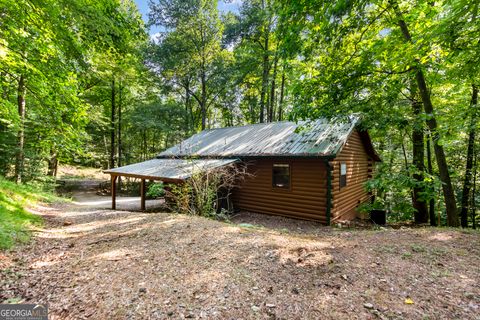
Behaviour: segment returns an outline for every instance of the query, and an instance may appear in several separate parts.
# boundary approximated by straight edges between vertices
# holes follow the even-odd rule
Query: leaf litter
[[[89,206],[62,204],[45,211],[46,224],[44,229],[36,231],[33,243],[0,254],[0,300],[4,302],[48,303],[52,319],[189,319],[402,319],[423,318],[448,319],[477,319],[480,311],[480,233],[466,233],[456,230],[431,228],[368,230],[328,228],[314,223],[250,213],[239,214],[230,224],[198,217],[165,213],[142,213],[130,211],[115,211]]]

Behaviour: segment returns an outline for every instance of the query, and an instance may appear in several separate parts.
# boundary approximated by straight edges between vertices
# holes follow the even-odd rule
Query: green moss
[[[0,249],[8,249],[19,243],[24,243],[30,240],[31,232],[31,227],[41,225],[42,221],[41,217],[28,212],[25,208],[39,202],[49,203],[57,201],[64,201],[64,199],[57,197],[51,192],[45,191],[37,185],[19,185],[0,177]]]

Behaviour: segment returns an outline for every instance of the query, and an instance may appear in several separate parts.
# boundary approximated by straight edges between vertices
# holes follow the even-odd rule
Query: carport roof
[[[176,182],[187,179],[197,172],[206,171],[233,163],[240,160],[236,159],[154,159],[150,160],[117,168],[107,170],[103,172],[113,175],[132,177],[146,179]]]

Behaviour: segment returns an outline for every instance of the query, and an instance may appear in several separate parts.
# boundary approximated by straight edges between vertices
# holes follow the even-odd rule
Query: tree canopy
[[[478,199],[478,100],[480,52],[479,2],[463,0],[422,1],[384,0],[325,1],[321,0],[243,0],[237,11],[219,11],[218,0],[150,0],[149,21],[145,24],[133,0],[0,0],[0,174],[20,182],[54,175],[58,161],[109,168],[147,159],[191,134],[208,128],[274,121],[342,117],[355,113],[362,115],[362,127],[368,128],[383,161],[376,169],[375,177],[367,185],[375,195],[374,207],[387,208],[399,220],[454,226],[476,226]],[[161,32],[148,37],[148,26],[155,25]]]

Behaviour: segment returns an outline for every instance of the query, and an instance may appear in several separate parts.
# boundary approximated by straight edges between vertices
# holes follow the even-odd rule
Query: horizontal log
[[[315,194],[323,190],[326,190],[326,181],[320,181],[313,184],[309,183],[297,183],[291,181],[289,191],[293,193],[302,192],[310,193]],[[259,190],[264,191],[262,190],[278,191],[287,190],[282,188],[274,187],[271,182],[260,182],[258,183],[244,183],[237,185],[237,189],[247,190],[251,189],[252,190]]]
[[[235,196],[244,197],[254,198],[259,197],[263,197],[277,200],[281,200],[283,199],[291,201],[318,201],[322,199],[326,199],[326,192],[311,194],[297,193],[293,193],[286,191],[271,192],[265,191],[241,190],[232,192]]]
[[[285,200],[273,199],[265,197],[259,197],[255,198],[251,197],[233,197],[234,202],[241,204],[249,204],[256,205],[261,204],[269,207],[295,209],[299,208],[315,212],[321,209],[326,207],[326,200],[315,202],[298,201],[283,199]]]
[[[254,201],[243,201],[235,202],[234,200],[234,206],[245,208],[249,208],[253,210],[262,210],[260,209],[266,210],[270,212],[277,212],[292,213],[292,212],[300,214],[306,214],[315,216],[317,215],[324,214],[325,210],[325,206],[311,209],[310,207],[294,206],[292,205],[288,206],[280,204],[270,203],[264,202],[266,203],[261,203]]]
[[[341,192],[337,194],[335,194],[335,200],[339,200],[344,198],[347,197],[356,196],[354,195],[366,193],[368,192],[363,188],[359,188],[355,187],[357,188],[352,188],[348,190],[341,190]]]
[[[321,223],[326,224],[326,216],[324,215],[314,215],[306,214],[295,212],[290,212],[286,211],[284,212],[276,211],[274,212],[270,211],[259,208],[237,207],[241,210],[250,211],[248,212],[257,213],[261,213],[280,216],[291,218],[307,220],[312,221],[317,221]]]
[[[370,199],[367,197],[363,197],[360,199],[357,198],[353,199],[344,201],[343,203],[336,207],[336,210],[342,212],[340,211],[350,210],[350,209],[358,207],[359,205],[368,201]]]

